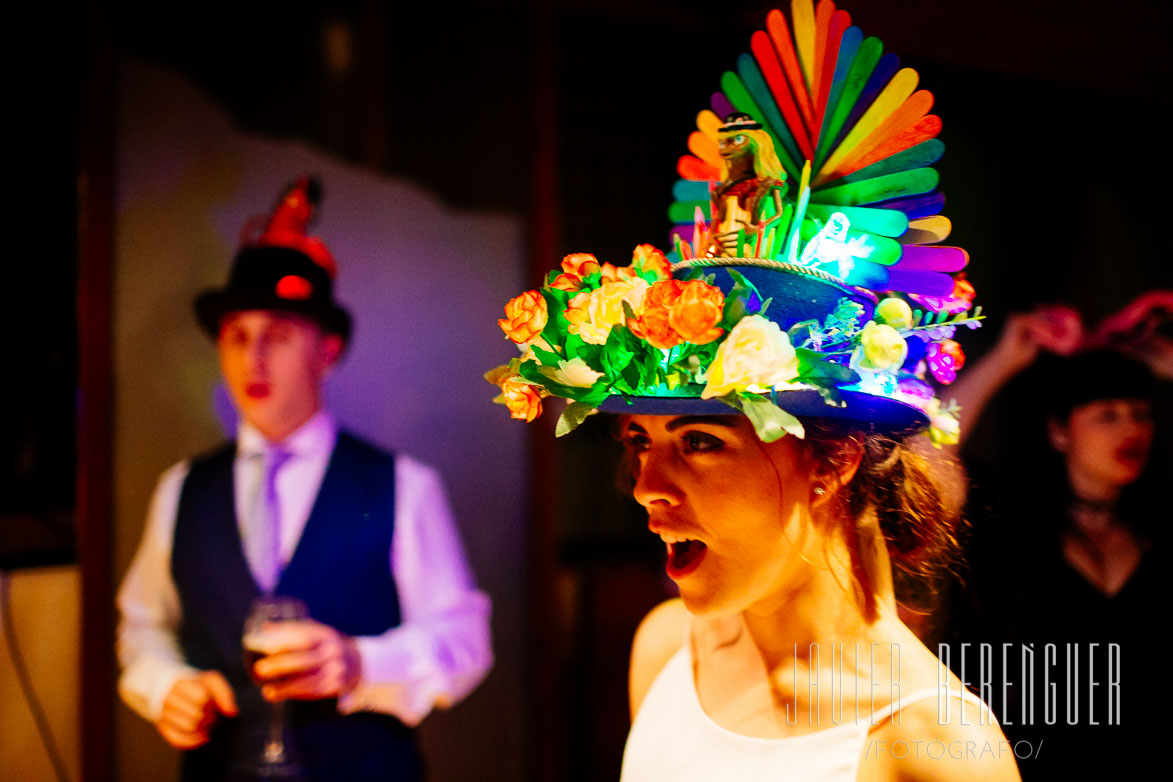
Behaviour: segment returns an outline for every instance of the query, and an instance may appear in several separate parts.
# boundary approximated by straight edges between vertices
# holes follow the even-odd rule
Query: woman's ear
[[[1069,447],[1070,443],[1069,435],[1067,427],[1059,423],[1054,417],[1048,418],[1047,425],[1048,437],[1051,447],[1056,451],[1060,453],[1066,453]]]
[[[853,437],[843,441],[833,458],[823,461],[816,465],[811,483],[812,490],[811,507],[819,507],[836,495],[839,490],[851,482],[859,468],[863,455],[863,443]]]

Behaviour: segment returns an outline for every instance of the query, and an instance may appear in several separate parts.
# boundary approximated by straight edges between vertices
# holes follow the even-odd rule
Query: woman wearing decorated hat
[[[990,710],[946,670],[901,619],[897,603],[913,584],[952,559],[957,499],[947,503],[940,482],[954,473],[933,445],[956,439],[956,418],[935,396],[962,358],[953,333],[981,319],[968,305],[973,289],[955,275],[968,260],[961,249],[935,246],[948,232],[931,164],[942,149],[914,72],[896,66],[839,11],[797,1],[793,26],[776,10],[721,87],[690,138],[670,214],[679,223],[673,260],[643,244],[623,268],[580,254],[567,256],[541,287],[510,300],[499,325],[521,354],[486,375],[515,419],[534,420],[549,396],[569,399],[556,428],[563,435],[596,410],[615,414],[634,478],[634,496],[648,511],[649,529],[666,543],[667,571],[681,595],[649,613],[634,638],[629,686],[633,722],[624,757],[622,780],[694,780],[1017,779],[1014,756]]]

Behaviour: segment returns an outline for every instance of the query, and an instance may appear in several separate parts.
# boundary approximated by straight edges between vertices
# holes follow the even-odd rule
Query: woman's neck
[[[1069,507],[1069,516],[1076,531],[1090,539],[1095,540],[1108,532],[1116,526],[1117,522],[1115,501],[1105,502],[1088,500],[1078,497],[1074,497]]]
[[[831,567],[825,570],[812,569],[808,578],[785,592],[778,592],[746,609],[742,614],[742,621],[770,670],[793,660],[795,656],[804,657],[812,647],[834,644],[868,643],[885,635],[882,627],[895,612],[887,609],[886,600],[866,599],[846,567]]]

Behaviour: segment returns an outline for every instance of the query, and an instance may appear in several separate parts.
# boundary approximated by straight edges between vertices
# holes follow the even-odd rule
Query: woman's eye
[[[723,449],[725,445],[724,441],[713,435],[702,432],[689,432],[683,437],[687,452],[702,453],[715,452]]]
[[[629,433],[624,439],[624,445],[627,450],[634,452],[641,452],[647,449],[649,445],[649,439],[646,435]]]

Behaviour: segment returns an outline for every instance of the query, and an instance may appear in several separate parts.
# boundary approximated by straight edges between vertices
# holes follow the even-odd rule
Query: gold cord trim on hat
[[[783,261],[768,259],[736,257],[712,257],[710,258],[695,258],[678,261],[672,265],[672,271],[698,267],[706,268],[713,267],[746,266],[764,268],[804,275],[818,279],[833,285],[849,294],[866,296],[874,302],[878,300],[875,294],[869,290],[848,285],[840,278],[820,270]]]

